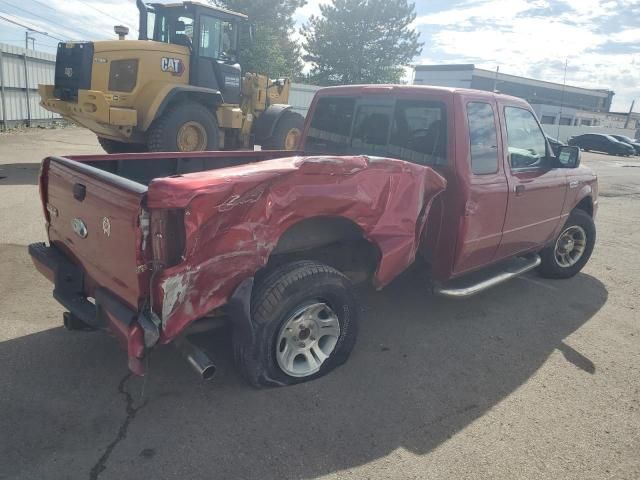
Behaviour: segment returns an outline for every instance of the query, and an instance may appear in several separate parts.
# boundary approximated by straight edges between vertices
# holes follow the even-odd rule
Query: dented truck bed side
[[[150,183],[145,204],[153,216],[156,211],[183,209],[185,234],[182,262],[154,273],[153,306],[162,323],[161,342],[166,343],[176,337],[192,322],[226,303],[237,286],[265,266],[283,233],[300,221],[316,217],[341,217],[349,220],[359,227],[364,237],[376,247],[380,255],[374,279],[375,285],[380,289],[413,262],[431,202],[445,187],[446,181],[430,168],[396,160],[360,156],[344,157],[292,157],[180,176],[157,179]]]

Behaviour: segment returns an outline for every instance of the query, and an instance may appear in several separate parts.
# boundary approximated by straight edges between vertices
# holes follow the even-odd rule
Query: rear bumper
[[[97,133],[126,141],[131,136],[133,127],[137,126],[137,113],[135,109],[118,107],[111,107],[110,98],[101,91],[85,90],[79,90],[77,102],[66,101],[56,98],[53,92],[54,85],[39,85],[39,92],[41,99],[41,106],[48,110],[59,114]]]
[[[127,351],[129,368],[134,373],[140,375],[144,374],[144,367],[141,360],[144,355],[144,341],[143,330],[137,322],[138,312],[131,309],[109,290],[99,287],[94,291],[95,303],[91,302],[83,293],[84,281],[84,273],[82,269],[71,261],[59,250],[52,246],[47,246],[43,243],[35,243],[28,246],[29,253],[37,270],[54,283],[53,297],[71,313],[88,325],[96,329],[109,330]]]

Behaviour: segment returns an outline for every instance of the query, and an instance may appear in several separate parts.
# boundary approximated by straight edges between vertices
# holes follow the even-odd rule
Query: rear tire
[[[123,153],[138,153],[146,151],[146,145],[143,144],[129,143],[122,142],[98,136],[97,138],[99,143],[106,153],[110,154]]]
[[[299,148],[299,144],[301,139],[304,122],[304,117],[300,114],[290,110],[286,110],[278,121],[274,129],[272,137],[265,141],[261,147],[265,150],[295,150]]]
[[[218,136],[219,129],[215,115],[212,111],[202,105],[190,101],[173,105],[158,119],[156,119],[148,131],[147,144],[149,151],[182,152],[213,150],[217,150],[219,145]]]
[[[583,268],[591,256],[596,241],[596,230],[594,222],[591,216],[583,210],[576,209],[570,215],[561,232],[554,242],[541,252],[542,263],[538,269],[539,274],[544,277],[557,279],[573,277]]]
[[[233,349],[236,366],[249,383],[255,387],[291,385],[311,380],[325,375],[346,361],[355,344],[359,308],[350,282],[342,273],[326,265],[312,261],[299,261],[283,265],[257,281],[253,291],[251,303],[251,315],[252,333],[248,335],[235,330],[233,336]]]

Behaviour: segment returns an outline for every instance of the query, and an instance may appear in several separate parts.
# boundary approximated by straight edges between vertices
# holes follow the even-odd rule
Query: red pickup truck
[[[345,361],[354,346],[360,309],[352,285],[368,280],[381,289],[415,261],[429,269],[431,284],[415,286],[449,297],[465,297],[534,268],[547,278],[568,278],[581,271],[594,249],[597,188],[596,176],[580,163],[580,149],[565,146],[554,156],[529,104],[517,98],[472,90],[409,86],[351,86],[322,89],[316,94],[309,111],[299,152],[270,151],[133,154],[45,158],[41,169],[40,189],[50,244],[31,244],[29,250],[37,269],[54,283],[53,296],[65,307],[64,324],[68,329],[103,329],[112,333],[128,351],[129,367],[135,374],[144,374],[143,358],[152,347],[175,341],[202,377],[211,377],[216,368],[205,352],[189,341],[189,334],[205,331],[224,321],[232,323],[234,356],[239,370],[254,386],[294,384],[324,375]]]

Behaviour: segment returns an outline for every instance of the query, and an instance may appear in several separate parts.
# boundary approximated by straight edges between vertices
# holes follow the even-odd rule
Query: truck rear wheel
[[[596,233],[595,225],[590,215],[584,211],[577,209],[572,212],[569,217],[556,241],[541,252],[542,263],[539,268],[539,273],[545,278],[568,278],[574,276],[582,269],[589,259],[595,245]]]
[[[98,141],[107,154],[124,153],[137,153],[146,151],[146,146],[142,144],[130,143],[121,142],[113,140],[98,136]]]
[[[155,120],[148,132],[147,143],[149,151],[188,152],[218,149],[218,136],[219,128],[214,113],[205,107],[193,102],[187,102],[171,106],[159,119]]]
[[[290,110],[286,110],[279,119],[274,129],[272,137],[266,141],[262,148],[266,150],[295,150],[299,148],[299,144],[301,139],[304,122],[304,117],[300,114]]]
[[[340,272],[326,265],[312,261],[298,261],[281,266],[257,282],[254,288],[251,304],[252,335],[244,335],[236,331],[233,336],[233,346],[236,365],[246,379],[255,387],[292,385],[314,379],[325,375],[346,361],[355,343],[357,332],[358,306],[350,281]]]

